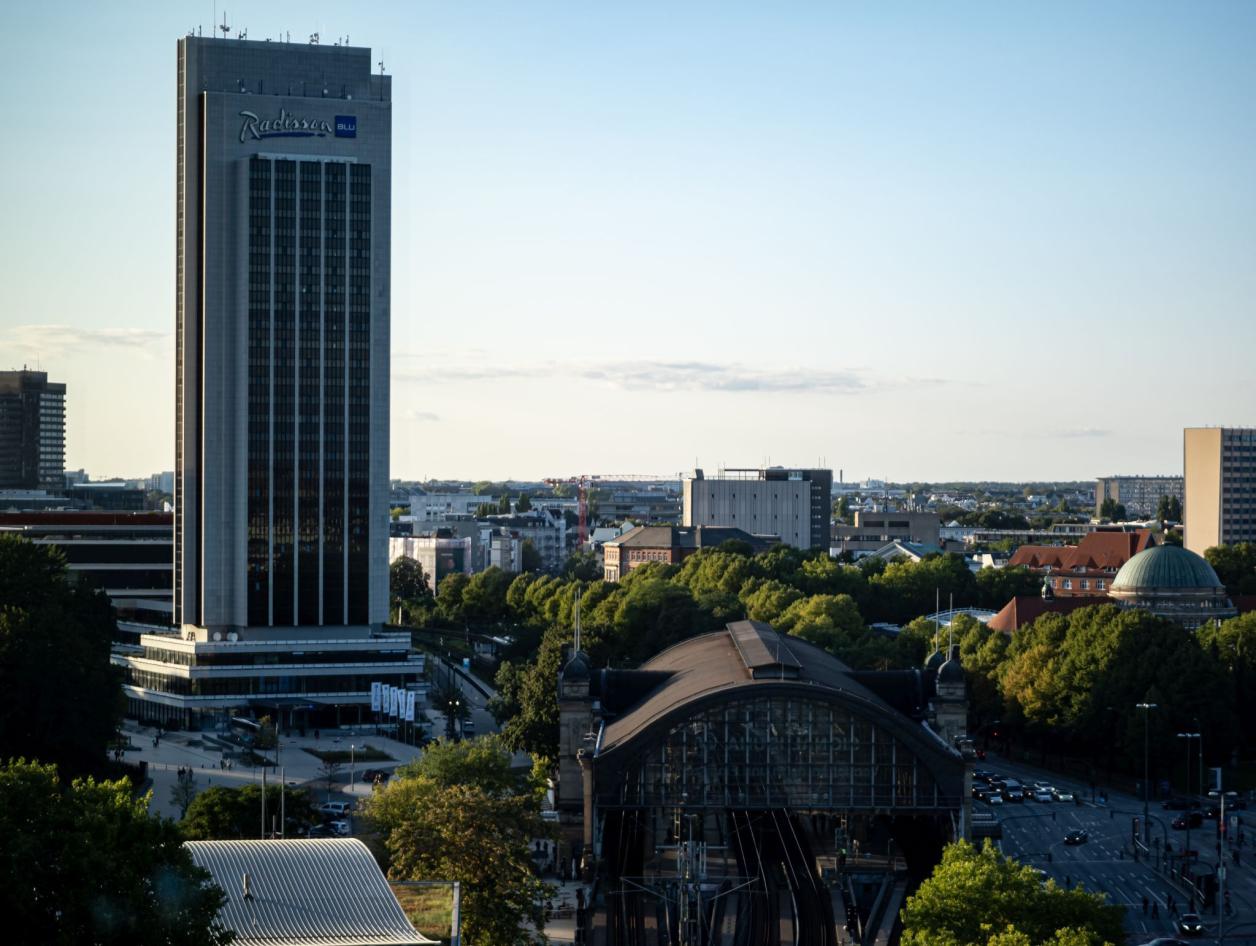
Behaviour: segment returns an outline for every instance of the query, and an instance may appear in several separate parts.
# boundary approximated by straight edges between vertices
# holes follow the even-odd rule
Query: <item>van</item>
[[[338,818],[342,818],[348,815],[351,809],[351,804],[344,802],[327,802],[318,806],[318,810],[320,814],[332,816]]]

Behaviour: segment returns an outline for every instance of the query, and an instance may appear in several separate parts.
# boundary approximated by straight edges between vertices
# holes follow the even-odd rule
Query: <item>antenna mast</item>
[[[580,611],[581,603],[582,591],[577,589],[575,593],[574,606],[574,653],[580,653],[581,619]]]

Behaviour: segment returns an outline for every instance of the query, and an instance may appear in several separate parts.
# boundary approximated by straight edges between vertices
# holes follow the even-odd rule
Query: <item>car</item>
[[[981,748],[974,749],[975,755],[978,760],[985,760],[987,755],[986,751]]]
[[[1201,813],[1197,811],[1181,814],[1171,822],[1172,829],[1181,830],[1186,829],[1188,826],[1192,828],[1201,827],[1203,820]]]
[[[375,768],[367,769],[362,772],[362,780],[369,784],[379,783],[381,784],[388,781],[392,774],[391,770]]]
[[[1185,913],[1177,920],[1177,931],[1184,936],[1200,936],[1205,931],[1200,916],[1194,913]]]
[[[1034,794],[1033,797],[1036,802],[1049,802],[1053,801],[1053,796],[1051,791],[1047,789],[1037,789]]]
[[[994,777],[994,773],[988,770],[982,769],[974,769],[973,774],[973,778],[978,781],[987,782]]]
[[[1071,802],[1075,800],[1074,793],[1066,789],[1059,789],[1057,788],[1052,791],[1053,798],[1057,801],[1064,802]]]
[[[1063,844],[1072,846],[1084,844],[1088,842],[1089,838],[1088,833],[1083,830],[1078,829],[1069,832],[1063,840]]]
[[[995,805],[1004,805],[1004,798],[999,792],[990,792],[985,800],[988,804]]]
[[[339,836],[349,836],[351,833],[351,827],[349,821],[339,820],[335,820],[328,823],[328,828]]]
[[[981,786],[974,786],[972,789],[972,797],[979,800],[985,800],[988,795],[988,790]]]
[[[346,816],[351,810],[351,804],[346,802],[327,802],[319,805],[317,810],[320,814],[333,816],[338,818]]]

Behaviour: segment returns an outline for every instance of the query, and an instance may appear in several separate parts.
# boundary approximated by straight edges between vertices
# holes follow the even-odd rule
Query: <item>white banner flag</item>
[[[412,691],[407,691],[405,695],[406,699],[405,718],[406,722],[414,722],[415,718],[415,711],[416,707],[415,698],[416,694]]]
[[[391,715],[395,717],[400,717],[402,710],[401,706],[402,694],[400,688],[392,687],[392,710]]]
[[[379,682],[371,682],[371,710],[374,712],[379,712],[382,704],[382,684]]]

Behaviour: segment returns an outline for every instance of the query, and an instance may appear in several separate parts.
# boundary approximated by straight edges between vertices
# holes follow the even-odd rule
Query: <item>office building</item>
[[[433,534],[413,536],[394,536],[389,539],[389,554],[390,564],[403,557],[414,559],[421,567],[432,592],[437,593],[441,582],[448,576],[455,573],[468,574],[472,573],[472,539],[468,537],[455,537],[449,529],[439,529]]]
[[[173,721],[259,709],[303,711],[302,722],[326,715],[323,708],[368,704],[371,681],[401,685],[415,678],[406,635],[384,632],[388,606],[388,484],[391,77],[373,73],[369,48],[188,37],[177,43],[176,422],[174,554],[174,619],[178,640],[143,640],[144,660],[129,654],[128,697],[174,710]]]
[[[833,530],[832,553],[836,555],[848,552],[857,558],[876,552],[895,542],[918,544],[941,548],[939,515],[933,512],[891,511],[875,511],[855,510],[853,525],[836,525]]]
[[[1182,502],[1184,497],[1184,476],[1109,476],[1097,478],[1095,492],[1095,515],[1099,516],[1104,501],[1110,499],[1124,506],[1128,518],[1147,518],[1155,515],[1161,498],[1165,496],[1175,498]]]
[[[1207,427],[1184,429],[1184,462],[1185,484],[1184,511],[1185,547],[1201,555],[1208,548],[1217,545],[1256,541],[1256,428],[1231,428]]]
[[[691,527],[699,525],[738,528],[755,535],[776,535],[783,543],[800,548],[830,548],[832,471],[819,469],[789,469],[775,467],[763,469],[727,469],[708,479],[700,468],[683,482],[682,526]]]
[[[65,384],[48,382],[47,372],[24,370],[0,372],[0,489],[15,489],[59,491],[64,487],[65,420]]]

